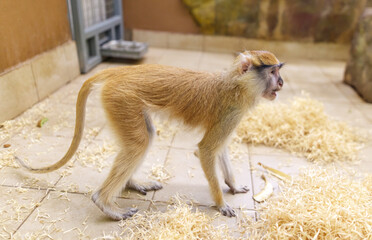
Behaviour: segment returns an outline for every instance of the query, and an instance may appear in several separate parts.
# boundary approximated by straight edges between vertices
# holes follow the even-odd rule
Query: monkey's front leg
[[[200,159],[202,167],[209,184],[212,195],[217,207],[222,214],[229,217],[233,217],[236,216],[234,209],[229,206],[224,200],[223,198],[223,194],[219,183],[216,172],[216,154],[212,152],[208,151],[210,150],[199,149]]]
[[[249,191],[249,190],[248,186],[241,186],[237,187],[235,183],[235,180],[231,166],[231,162],[229,156],[228,150],[227,147],[225,147],[219,156],[220,164],[225,180],[225,182],[231,190],[232,194],[241,193],[245,193]]]

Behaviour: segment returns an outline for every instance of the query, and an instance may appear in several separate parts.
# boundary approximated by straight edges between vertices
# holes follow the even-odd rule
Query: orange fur
[[[161,110],[168,113],[173,118],[181,120],[187,125],[194,127],[201,127],[205,133],[203,138],[198,145],[199,149],[198,154],[203,169],[210,186],[211,192],[218,208],[226,216],[235,216],[234,210],[225,203],[216,173],[216,158],[220,159],[222,169],[225,176],[225,181],[233,193],[244,193],[248,191],[247,187],[236,187],[229,160],[227,150],[225,146],[228,138],[234,130],[245,113],[254,106],[262,96],[272,100],[283,83],[278,71],[280,63],[272,53],[264,51],[246,51],[237,57],[232,67],[229,71],[218,73],[201,72],[174,67],[158,65],[146,65],[121,67],[104,70],[85,82],[79,93],[76,112],[77,116],[74,138],[70,147],[64,158],[51,166],[40,169],[36,169],[26,166],[21,160],[16,158],[22,165],[32,171],[39,172],[48,172],[63,166],[75,152],[78,146],[82,135],[86,100],[94,84],[103,83],[101,92],[103,106],[108,120],[117,138],[118,143],[121,149],[107,178],[99,190],[91,197],[101,210],[114,219],[124,219],[134,214],[137,210],[131,209],[123,214],[110,203],[114,194],[118,193],[123,186],[133,188],[143,193],[147,191],[160,189],[161,185],[155,182],[143,185],[130,178],[134,172],[140,165],[153,138],[155,130],[152,124],[149,112]],[[268,71],[268,66],[274,70]]]

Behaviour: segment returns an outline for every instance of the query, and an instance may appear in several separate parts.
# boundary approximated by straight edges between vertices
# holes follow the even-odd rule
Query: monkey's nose
[[[284,83],[281,77],[278,79],[278,84],[281,89]]]

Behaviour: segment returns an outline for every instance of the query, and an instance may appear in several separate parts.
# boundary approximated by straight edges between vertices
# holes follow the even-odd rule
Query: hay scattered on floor
[[[15,157],[16,149],[12,148],[7,148],[5,149],[0,149],[0,170],[5,167],[7,167],[18,168],[19,166],[15,160]]]
[[[22,223],[28,215],[35,207],[39,205],[39,202],[37,201],[37,197],[32,197],[30,194],[28,189],[18,187],[16,188],[1,188],[0,191],[1,195],[0,214],[0,239],[13,239],[12,234],[16,226]]]
[[[327,163],[337,161],[353,161],[357,160],[357,153],[363,146],[363,142],[365,138],[355,133],[354,129],[344,122],[334,120],[325,114],[323,104],[308,97],[299,97],[294,99],[290,105],[277,103],[273,104],[261,104],[242,121],[237,130],[237,135],[243,142],[257,144],[262,144],[273,147],[285,149],[300,156],[304,156],[310,161]]]
[[[168,206],[167,212],[153,211],[148,211],[142,214],[136,214],[131,218],[123,221],[119,224],[123,231],[120,235],[122,237],[129,240],[134,239],[148,240],[163,239],[186,239],[190,240],[195,239],[210,239],[214,240],[223,239],[233,239],[230,235],[228,227],[225,225],[221,225],[217,227],[212,224],[214,218],[207,215],[197,209],[193,210],[192,206],[185,203],[185,201],[178,199],[175,204]]]
[[[160,182],[165,182],[171,178],[172,176],[162,163],[157,165],[153,165],[150,172],[149,177]]]
[[[281,192],[268,200],[259,213],[259,219],[256,223],[245,226],[246,230],[250,237],[256,237],[262,239],[372,239],[372,174],[359,180],[345,171],[336,170],[332,168],[312,168],[305,171],[291,183],[285,184]]]
[[[113,155],[117,153],[117,146],[112,142],[104,142],[103,145],[95,144],[91,144],[76,153],[76,159],[81,165],[86,167],[90,167],[97,170],[98,172],[102,172],[103,169],[110,166],[110,163],[108,162],[108,158]]]
[[[167,119],[161,119],[155,118],[153,121],[156,129],[156,133],[158,137],[159,140],[166,140],[171,138],[176,134],[179,127],[179,125],[175,124],[176,123],[170,121]]]

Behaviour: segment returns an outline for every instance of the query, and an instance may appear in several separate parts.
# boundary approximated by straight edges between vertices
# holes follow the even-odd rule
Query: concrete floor
[[[10,166],[15,152],[34,166],[46,166],[56,161],[64,154],[70,143],[73,132],[76,96],[83,82],[91,75],[106,68],[131,64],[116,61],[102,63],[89,73],[79,77],[13,121],[10,132],[1,131],[0,145],[11,144],[9,148],[0,147],[0,225],[0,238],[19,237],[48,237],[68,239],[87,238],[94,238],[122,231],[117,222],[107,219],[90,200],[91,193],[104,181],[115,155],[115,147],[96,93],[89,98],[84,139],[77,154],[66,168],[47,174],[31,174],[22,169]],[[143,196],[133,192],[125,192],[115,200],[122,207],[137,206],[142,212],[151,208],[164,209],[169,199],[178,193],[194,200],[199,209],[211,215],[216,214],[209,192],[208,185],[197,158],[192,155],[201,136],[196,132],[184,129],[173,123],[168,125],[157,119],[159,136],[155,141],[144,163],[135,176],[139,179],[146,179],[150,177],[152,168],[164,166],[171,176],[163,185],[163,189]],[[324,103],[326,112],[335,118],[369,131],[372,129],[372,104],[364,103],[352,89],[342,83],[345,62],[304,61],[295,59],[288,62],[281,72],[286,83],[277,101],[284,102],[306,90],[311,97]],[[296,157],[284,151],[263,146],[240,145],[235,154],[240,158],[232,161],[238,184],[248,185],[250,189],[249,193],[234,195],[227,192],[227,187],[223,185],[226,200],[239,212],[244,211],[254,217],[257,204],[252,199],[252,195],[260,191],[264,184],[258,172],[254,170],[258,161],[291,174],[296,174],[300,168],[312,165],[304,159]],[[207,71],[217,71],[227,68],[233,60],[233,55],[227,54],[151,48],[146,58],[142,63],[157,63]],[[372,173],[372,142],[370,139],[361,153],[362,162],[354,168],[364,172]],[[228,218],[221,216],[216,219],[216,224],[227,224],[234,229],[237,224],[236,218]],[[35,127],[35,123],[42,117],[46,117],[50,120],[40,129]]]

